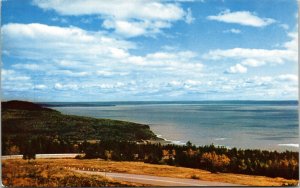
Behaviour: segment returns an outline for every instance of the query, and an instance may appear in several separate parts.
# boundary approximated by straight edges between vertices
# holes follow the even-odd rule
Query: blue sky
[[[297,0],[289,0],[160,0],[127,0],[63,0],[2,0],[2,21],[1,25],[2,47],[2,98],[6,100],[17,99],[35,101],[122,101],[145,100],[150,101],[169,100],[295,100],[298,95],[298,77],[297,73],[298,49]]]

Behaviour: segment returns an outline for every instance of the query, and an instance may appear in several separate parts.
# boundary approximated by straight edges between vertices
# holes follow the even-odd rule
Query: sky
[[[2,0],[1,30],[2,52],[1,86],[3,100],[24,100],[45,102],[60,101],[179,101],[204,100],[298,100],[298,17],[296,0],[154,0],[24,0]]]

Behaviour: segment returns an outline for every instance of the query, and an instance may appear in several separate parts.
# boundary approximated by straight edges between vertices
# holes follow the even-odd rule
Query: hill
[[[58,139],[67,142],[74,142],[86,140],[119,140],[130,141],[153,140],[160,140],[156,136],[150,129],[148,125],[139,124],[130,122],[121,121],[106,119],[100,119],[62,114],[58,111],[43,107],[34,103],[22,101],[9,101],[7,102],[2,102],[2,134],[3,138],[2,142],[4,147],[8,147],[13,144],[19,146],[22,141],[39,137],[41,139],[49,138],[48,140]]]
[[[32,111],[37,110],[50,111],[54,111],[54,110],[47,108],[45,108],[37,104],[32,103],[30,102],[24,101],[12,100],[14,101],[2,102],[1,105],[2,110],[7,110],[11,109],[20,110],[27,110]]]

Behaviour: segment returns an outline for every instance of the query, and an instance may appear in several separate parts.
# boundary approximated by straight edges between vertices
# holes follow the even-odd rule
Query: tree
[[[192,147],[192,144],[189,140],[186,144],[187,147],[190,148]]]
[[[9,147],[7,153],[10,155],[16,155],[20,153],[20,150],[18,146],[14,145],[13,145]]]
[[[36,155],[34,151],[33,153],[31,149],[30,151],[28,151],[23,154],[23,158],[24,160],[28,160],[29,163],[30,159],[35,159],[36,157]]]
[[[226,171],[227,166],[230,164],[230,160],[227,156],[223,154],[219,155],[215,153],[215,151],[211,152],[202,154],[202,158],[203,162],[207,164],[207,168],[208,166],[212,172],[221,171]]]
[[[23,158],[24,160],[28,160],[29,163],[30,159],[35,159],[36,157],[36,150],[33,146],[32,148],[33,143],[32,145],[32,140],[27,141],[25,144],[24,143],[22,154],[23,154]]]

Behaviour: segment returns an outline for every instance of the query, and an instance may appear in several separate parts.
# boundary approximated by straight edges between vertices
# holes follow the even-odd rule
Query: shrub
[[[207,152],[203,154],[201,158],[202,158],[202,163],[207,166],[208,170],[212,171],[213,172],[222,171],[226,171],[227,166],[230,164],[230,160],[227,156],[223,154],[219,155],[215,153],[215,151],[211,152]]]
[[[192,175],[191,178],[194,179],[200,179],[200,177],[196,175]]]

